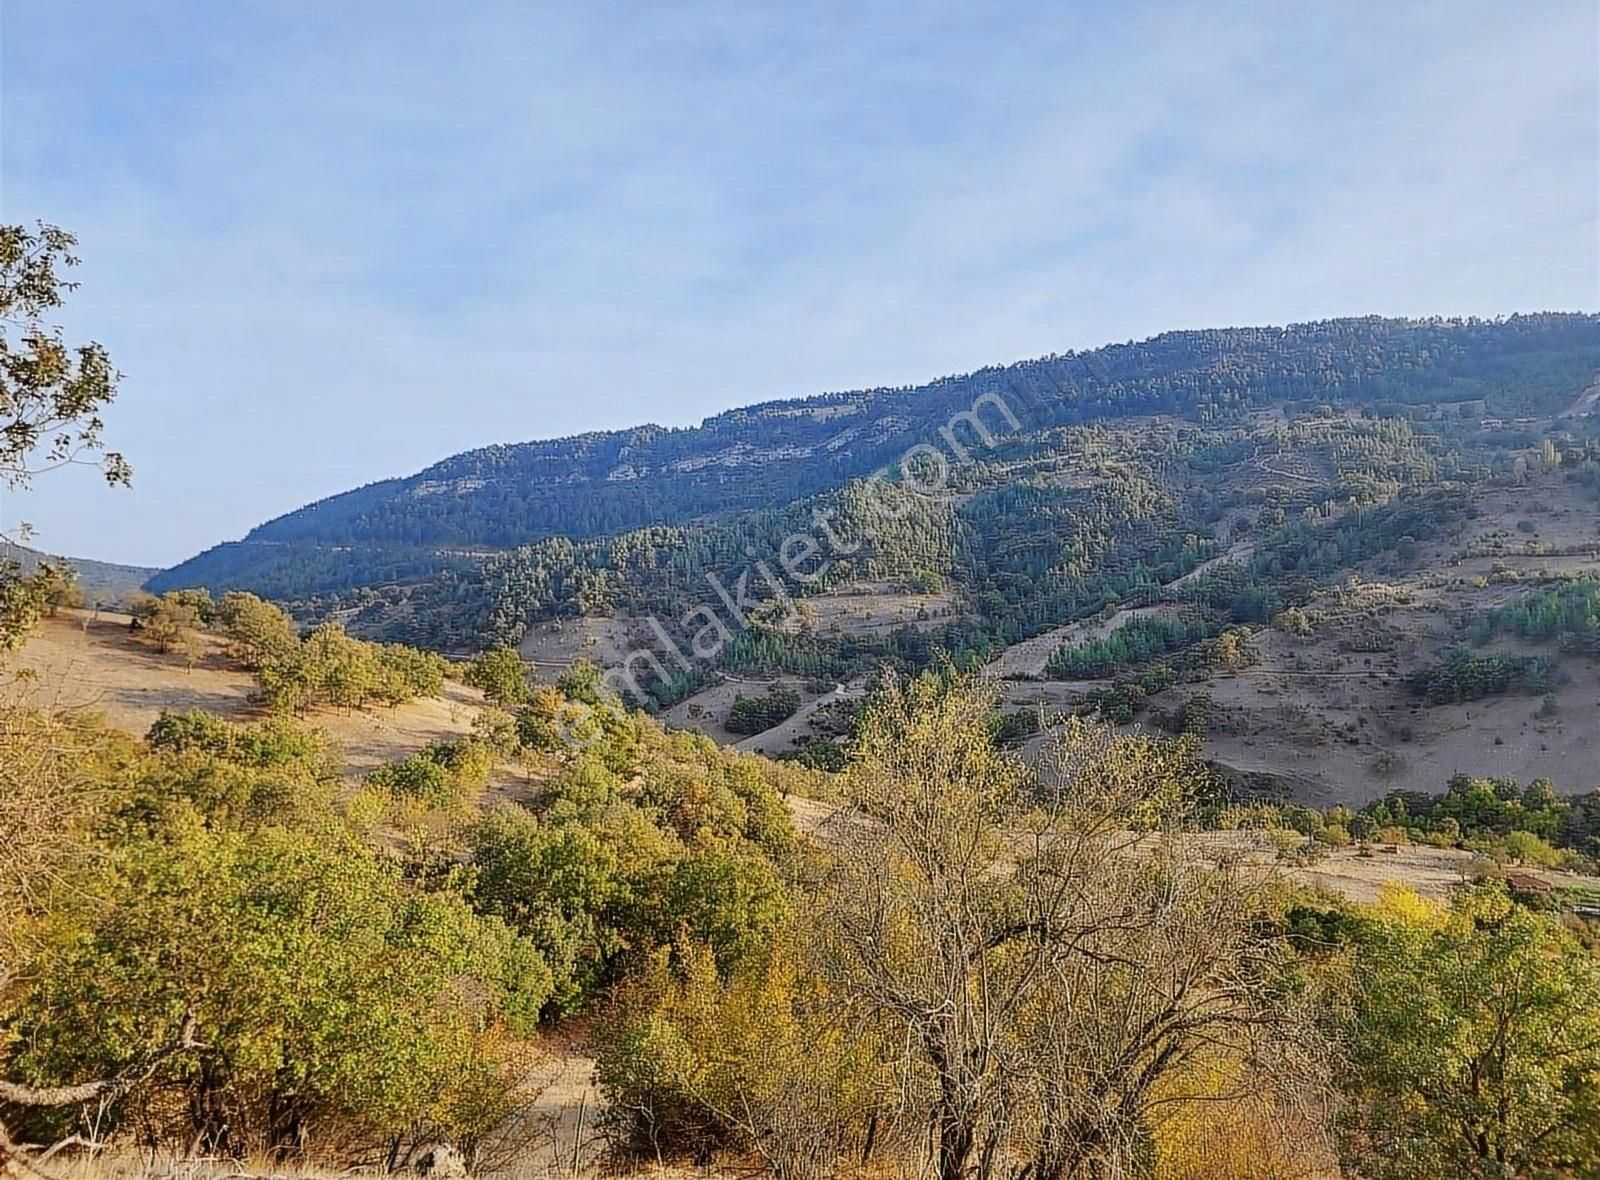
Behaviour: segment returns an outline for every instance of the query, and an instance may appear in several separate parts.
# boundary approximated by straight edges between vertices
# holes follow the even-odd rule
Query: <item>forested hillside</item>
[[[283,602],[305,625],[334,620],[367,637],[463,654],[512,645],[553,676],[581,656],[617,672],[625,696],[730,743],[834,765],[856,700],[885,669],[987,668],[1007,682],[1008,732],[1026,743],[1044,715],[1087,713],[1199,737],[1237,784],[1320,802],[1360,802],[1394,789],[1431,790],[1462,769],[1590,788],[1576,768],[1596,755],[1588,710],[1596,648],[1592,633],[1551,637],[1518,621],[1556,608],[1507,603],[1512,587],[1559,596],[1559,582],[1600,574],[1599,316],[1539,314],[1493,322],[1348,320],[1293,327],[1185,333],[994,369],[913,389],[840,394],[738,410],[689,431],[655,429],[480,451],[295,512],[152,580],[151,587],[245,588]],[[781,711],[754,707],[771,689],[797,701]]]
[[[89,603],[117,604],[139,589],[141,585],[160,571],[150,568],[97,561],[88,559],[53,556],[22,545],[0,541],[0,561],[13,562],[23,574],[31,574],[43,563],[72,568],[76,573],[76,584],[84,600]]]
[[[1148,341],[1056,355],[911,387],[836,393],[733,410],[687,430],[657,427],[482,449],[450,458],[413,476],[374,484],[317,503],[259,526],[240,542],[221,545],[153,579],[152,590],[202,584],[214,590],[242,588],[290,599],[424,578],[470,567],[477,554],[556,536],[583,538],[610,535],[647,525],[683,523],[707,513],[769,508],[840,486],[888,465],[986,394],[999,393],[1026,430],[1160,414],[1195,422],[1223,421],[1252,409],[1295,402],[1404,407],[1481,399],[1489,416],[1509,418],[1551,409],[1600,369],[1600,321],[1589,315],[1534,315],[1493,322],[1364,318],[1291,326],[1168,333]]]

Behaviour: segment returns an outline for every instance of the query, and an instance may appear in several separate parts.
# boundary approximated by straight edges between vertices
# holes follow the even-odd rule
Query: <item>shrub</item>
[[[249,593],[236,591],[225,594],[216,612],[221,631],[227,639],[230,654],[252,671],[288,660],[299,647],[298,631],[290,617],[275,605]]]
[[[838,744],[823,737],[811,736],[792,749],[779,754],[778,759],[796,762],[810,769],[831,773],[842,772],[846,763],[845,752]]]
[[[845,1156],[857,1154],[882,1089],[888,1083],[874,1037],[831,1018],[817,974],[806,971],[784,944],[727,978],[720,973],[710,949],[683,940],[670,954],[664,949],[653,956],[596,1028],[597,1078],[607,1100],[605,1127],[620,1148],[645,1158],[669,1156],[705,1161],[716,1147],[732,1145],[755,1150],[778,1180],[827,1180]]]
[[[1514,831],[1495,841],[1490,847],[1491,854],[1498,860],[1506,860],[1514,863],[1555,868],[1563,863],[1563,853],[1538,836],[1528,831]]]
[[[483,742],[473,739],[432,743],[413,756],[378,767],[367,776],[368,785],[389,791],[396,795],[417,800],[430,807],[457,810],[473,800],[486,786],[495,763],[493,752]]]
[[[1423,697],[1431,704],[1459,703],[1515,691],[1543,693],[1549,684],[1552,665],[1547,658],[1499,654],[1479,656],[1458,650],[1442,664],[1416,673],[1409,682],[1412,693]]]
[[[785,721],[797,711],[800,705],[800,695],[793,689],[778,683],[761,695],[752,698],[736,697],[724,726],[731,733],[749,735],[759,734]]]
[[[1600,1091],[1592,1081],[1600,1067],[1600,965],[1554,921],[1512,903],[1497,884],[1461,892],[1447,910],[1404,892],[1390,891],[1368,914],[1357,941],[1355,1006],[1346,1033],[1342,1149],[1349,1172],[1379,1180],[1428,1180],[1439,1176],[1588,1175],[1600,1164]]]
[[[435,696],[442,692],[447,665],[441,656],[402,645],[377,645],[349,636],[339,624],[329,623],[314,629],[305,639],[269,658],[263,655],[255,668],[262,697],[273,710],[298,714],[318,706],[358,709],[374,703],[396,706],[421,696]]]
[[[131,1113],[145,1135],[179,1146],[196,1141],[212,1151],[293,1150],[311,1123],[377,1139],[423,1122],[471,1071],[474,1048],[499,1025],[528,1032],[550,990],[550,974],[536,951],[497,921],[478,917],[453,893],[418,893],[378,856],[342,833],[265,828],[246,833],[189,819],[112,850],[92,889],[59,911],[9,1026],[18,1034],[12,1068],[40,1080],[108,1076],[164,1039],[187,1006],[210,1055],[173,1062],[159,1075]]]
[[[552,1000],[563,1010],[574,1010],[591,996],[626,942],[614,909],[629,892],[618,856],[598,833],[576,824],[549,825],[520,807],[505,803],[488,811],[473,829],[471,839],[477,871],[471,895],[479,911],[499,916],[538,947],[553,972]]]
[[[466,683],[482,690],[491,702],[513,708],[526,699],[529,692],[527,668],[516,649],[508,647],[497,647],[483,653],[473,660],[464,677]]]

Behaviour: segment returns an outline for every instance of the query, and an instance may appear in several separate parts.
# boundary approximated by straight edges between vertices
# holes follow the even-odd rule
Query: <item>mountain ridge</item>
[[[23,574],[30,573],[43,561],[65,563],[77,571],[79,586],[88,601],[115,604],[136,591],[151,577],[161,572],[153,567],[139,566],[52,554],[11,542],[0,542],[0,560],[15,562]]]
[[[1464,374],[1497,348],[1507,357],[1564,349],[1586,353],[1578,369],[1595,364],[1600,317],[1585,313],[1540,313],[1491,319],[1353,317],[1294,325],[1175,331],[1138,341],[1043,356],[910,385],[825,393],[737,407],[682,428],[656,425],[481,447],[451,455],[410,475],[379,480],[281,514],[150,579],[153,590],[196,584],[217,588],[270,589],[261,572],[284,564],[267,546],[344,547],[387,554],[382,575],[393,579],[453,566],[453,551],[505,550],[553,536],[589,538],[783,502],[835,488],[881,467],[932,433],[943,419],[987,393],[1000,393],[1028,430],[1052,423],[1114,419],[1150,412],[1203,417],[1272,401],[1346,397],[1353,389],[1370,398],[1440,400],[1454,381],[1461,396],[1493,394]],[[348,589],[354,582],[306,579],[300,594]]]
[[[1458,768],[1587,788],[1572,772],[1593,764],[1600,680],[1600,314],[1560,313],[1487,320],[1344,319],[1294,327],[1193,331],[987,369],[925,385],[782,400],[716,415],[698,427],[637,429],[478,449],[283,516],[152,580],[152,588],[244,588],[283,601],[303,624],[335,620],[360,635],[463,654],[513,644],[546,677],[580,660],[599,663],[629,698],[715,740],[833,765],[863,690],[884,669],[989,668],[1004,684],[1004,732],[1031,749],[1042,715],[1086,714],[1192,737],[1235,788],[1330,802],[1440,787]],[[937,454],[947,477],[913,489],[903,456]],[[724,589],[745,584],[760,598],[736,613]],[[978,406],[989,434],[960,421]]]

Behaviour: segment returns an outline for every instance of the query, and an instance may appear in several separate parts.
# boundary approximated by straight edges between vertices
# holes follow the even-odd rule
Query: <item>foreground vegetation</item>
[[[536,806],[479,807],[489,768],[521,745],[514,733],[485,723],[481,735],[378,770],[355,792],[341,785],[339,757],[319,731],[286,718],[238,725],[202,713],[166,714],[139,743],[84,720],[9,710],[0,739],[4,831],[6,912],[0,1048],[8,1075],[34,1083],[111,1074],[161,1045],[187,1013],[207,1051],[162,1068],[114,1111],[29,1112],[11,1128],[33,1140],[56,1138],[94,1116],[96,1131],[180,1148],[297,1155],[313,1147],[382,1161],[423,1135],[471,1144],[512,1118],[538,1023],[584,1007],[658,947],[684,937],[708,948],[730,969],[768,940],[789,905],[781,879],[794,839],[776,790],[806,773],[723,754],[703,738],[671,735],[619,712],[591,754],[530,761],[542,784]],[[417,774],[413,762],[439,769],[438,777]]]
[[[422,1142],[449,1140],[487,1171],[522,1152],[543,1028],[585,1013],[606,1099],[601,1123],[618,1158],[753,1157],[781,1180],[819,1180],[871,1162],[914,1161],[925,1149],[948,1180],[1026,1168],[1052,1177],[1314,1175],[1340,1161],[1365,1176],[1499,1175],[1536,1168],[1580,1177],[1600,1161],[1600,964],[1556,918],[1519,905],[1491,881],[1446,906],[1396,891],[1367,907],[1293,890],[1265,869],[1214,861],[1191,837],[1207,775],[1184,740],[1121,737],[1089,720],[1070,721],[1037,771],[996,745],[990,690],[949,672],[887,683],[866,709],[845,773],[834,778],[727,752],[618,708],[582,673],[484,714],[475,737],[418,755],[438,776],[401,762],[342,786],[337,753],[317,730],[286,716],[243,725],[196,713],[167,715],[139,742],[82,719],[9,710],[0,729],[0,903],[5,906],[0,1076],[34,1089],[119,1075],[142,1060],[161,1060],[115,1103],[5,1108],[14,1141],[52,1142],[74,1132],[183,1151],[394,1165]],[[1570,804],[1458,786],[1429,813],[1430,823],[1569,822]],[[846,801],[815,842],[794,831],[781,796],[824,789]],[[581,749],[551,741],[547,723],[566,713],[592,726]],[[488,767],[517,765],[519,802],[489,800]],[[191,1048],[162,1056],[181,1027]]]

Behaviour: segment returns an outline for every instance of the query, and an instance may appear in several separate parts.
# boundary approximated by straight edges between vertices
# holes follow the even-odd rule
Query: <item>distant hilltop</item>
[[[25,573],[29,573],[42,561],[66,562],[78,572],[79,585],[88,604],[117,605],[137,591],[153,576],[161,572],[154,568],[110,563],[88,559],[47,554],[31,548],[8,542],[0,542],[0,559],[15,562]]]

